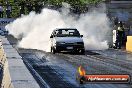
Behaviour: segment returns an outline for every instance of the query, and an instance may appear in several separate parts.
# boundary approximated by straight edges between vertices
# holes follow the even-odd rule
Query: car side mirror
[[[53,38],[53,35],[51,35],[50,38]]]
[[[83,35],[80,35],[80,37],[83,37]]]

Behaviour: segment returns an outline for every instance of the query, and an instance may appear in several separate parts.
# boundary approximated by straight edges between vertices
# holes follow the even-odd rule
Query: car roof
[[[53,31],[62,30],[78,30],[75,28],[57,28]]]

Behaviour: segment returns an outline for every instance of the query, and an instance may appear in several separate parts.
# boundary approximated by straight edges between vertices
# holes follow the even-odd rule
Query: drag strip
[[[61,54],[62,53],[57,54],[53,55],[55,54],[48,53],[43,51],[35,50],[21,49],[23,50],[19,50],[20,55],[27,60],[30,65],[32,65],[33,69],[38,73],[50,88],[61,88],[59,87],[68,88],[75,88],[79,87],[84,88],[90,87],[101,88],[116,88],[120,86],[120,84],[89,84],[79,85],[80,84],[76,82],[76,73],[79,65],[80,65],[84,66],[89,73],[94,73],[105,74],[118,73],[121,71],[117,71],[115,68],[107,66],[99,61],[93,58],[88,58],[88,56],[86,55],[79,55]],[[119,88],[128,88],[131,86],[128,84],[121,84],[123,86]],[[96,63],[96,64],[93,63],[97,62]]]
[[[45,62],[40,58],[37,57],[35,53],[37,50],[34,52],[34,50],[26,50],[20,49],[18,50],[20,55],[22,56],[24,61],[26,61],[25,65],[26,63],[26,65],[30,64],[31,68],[30,66],[29,69],[34,69],[41,77],[45,82],[41,83],[43,82],[40,82],[40,79],[38,83],[41,85],[46,83],[50,88],[77,88],[77,86],[76,86],[73,84],[72,84],[66,80],[63,76],[64,75],[58,74],[60,73],[56,71],[61,71],[58,69],[60,68],[56,66],[51,64],[52,63],[46,63],[46,60]],[[32,52],[30,53],[24,53],[26,52]],[[43,87],[46,85],[41,86]]]
[[[92,84],[88,84],[80,85],[78,81],[77,82],[76,77],[78,74],[78,68],[80,65],[84,67],[86,71],[87,74],[128,74],[132,75],[131,67],[132,65],[130,61],[123,59],[117,59],[103,55],[102,54],[89,51],[86,52],[86,55],[78,55],[66,53],[59,53],[53,54],[49,52],[42,51],[33,49],[27,49],[17,48],[15,43],[16,43],[14,39],[8,38],[8,39],[12,44],[17,50],[22,57],[26,65],[34,77],[42,88],[130,88],[132,87],[131,84]]]

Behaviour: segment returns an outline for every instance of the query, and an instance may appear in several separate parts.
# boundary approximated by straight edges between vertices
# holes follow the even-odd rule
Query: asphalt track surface
[[[97,84],[98,83],[92,83],[80,84],[77,80],[78,72],[78,68],[80,65],[84,67],[86,71],[87,74],[130,74],[132,77],[132,54],[124,51],[122,51],[111,49],[100,51],[86,51],[85,55],[81,55],[66,53],[62,53],[52,54],[52,53],[34,49],[25,49],[16,47],[17,40],[15,39],[11,36],[7,36],[8,39],[11,44],[17,49],[19,53],[22,57],[25,64],[30,71],[31,73],[42,88],[66,88],[132,88],[131,82],[128,84],[105,84],[101,83]]]

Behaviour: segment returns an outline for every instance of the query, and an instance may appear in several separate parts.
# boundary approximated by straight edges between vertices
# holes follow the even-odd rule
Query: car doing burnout
[[[51,52],[55,54],[56,53],[58,53],[62,51],[67,51],[79,53],[84,54],[85,52],[84,44],[83,39],[82,40],[83,35],[80,35],[79,31],[77,29],[65,28],[63,29],[55,29],[52,33],[50,37],[51,41]]]

